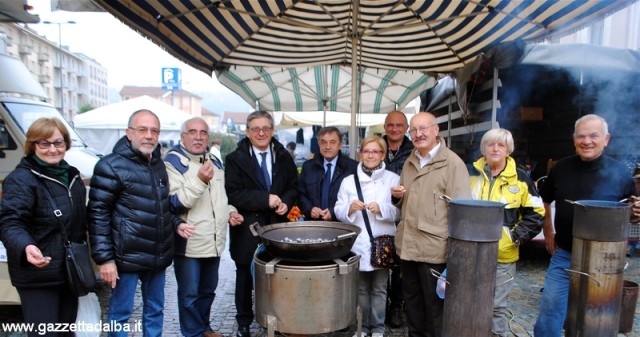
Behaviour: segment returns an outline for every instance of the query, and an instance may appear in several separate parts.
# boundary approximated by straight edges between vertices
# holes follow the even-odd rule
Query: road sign
[[[165,90],[181,90],[181,68],[162,68],[162,88]]]

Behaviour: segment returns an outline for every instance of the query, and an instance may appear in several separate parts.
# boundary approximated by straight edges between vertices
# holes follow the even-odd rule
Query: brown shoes
[[[205,331],[202,336],[205,337],[222,337],[222,335],[220,333],[212,331]]]

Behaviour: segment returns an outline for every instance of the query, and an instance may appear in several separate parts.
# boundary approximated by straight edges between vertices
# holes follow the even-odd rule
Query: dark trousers
[[[390,274],[388,291],[389,305],[389,309],[393,309],[400,308],[404,300],[402,282],[401,271],[401,267],[390,268]]]
[[[28,337],[45,336],[51,337],[64,336],[72,337],[75,336],[74,332],[49,332],[44,328],[47,323],[75,323],[78,309],[78,298],[70,292],[66,285],[59,286],[36,288],[18,288],[17,290],[21,301],[21,305],[24,321],[26,323],[33,323],[35,328],[40,330],[28,332]]]
[[[437,296],[436,291],[437,280],[431,273],[431,268],[441,273],[446,269],[446,264],[433,264],[403,260],[401,265],[402,273],[404,299],[406,304],[408,335],[410,337],[442,337],[443,315],[444,301]]]
[[[251,264],[240,264],[236,263],[236,273],[235,296],[235,303],[237,312],[236,317],[239,326],[248,326],[252,323],[254,318],[253,307],[253,298],[252,294],[253,288],[253,278],[251,272]]]

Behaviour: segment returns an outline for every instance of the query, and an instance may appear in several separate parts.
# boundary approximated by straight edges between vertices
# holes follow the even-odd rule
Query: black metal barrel
[[[623,283],[623,274],[627,242],[627,227],[629,222],[630,208],[628,204],[608,201],[588,200],[574,201],[573,238],[571,269],[566,271],[571,275],[569,294],[569,300],[566,325],[566,336],[597,337],[617,336],[619,322]]]
[[[449,234],[447,256],[447,284],[444,304],[443,323],[443,337],[478,336],[490,336],[492,321],[494,292],[496,276],[498,243],[501,237],[504,214],[504,204],[495,202],[474,200],[451,200],[449,210]]]

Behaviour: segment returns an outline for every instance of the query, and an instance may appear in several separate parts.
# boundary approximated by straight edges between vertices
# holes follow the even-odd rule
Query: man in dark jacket
[[[333,209],[337,199],[337,195],[342,181],[346,176],[356,173],[358,162],[346,156],[341,153],[342,141],[342,136],[340,131],[335,127],[326,127],[319,130],[317,134],[317,138],[319,146],[320,155],[308,160],[303,164],[301,173],[299,179],[299,190],[300,194],[298,204],[302,212],[307,220],[314,220],[337,221]]]
[[[122,327],[127,327],[133,308],[134,295],[139,279],[142,285],[143,309],[142,325],[144,337],[162,336],[164,298],[165,270],[172,262],[174,231],[187,239],[195,229],[170,212],[168,175],[161,157],[158,143],[160,124],[158,117],[149,110],[138,110],[131,115],[125,137],[121,138],[114,147],[113,153],[104,157],[96,164],[91,182],[89,201],[89,227],[93,258],[100,268],[100,276],[112,289],[107,318],[109,324],[118,324]],[[108,336],[127,336],[127,331],[112,331]]]
[[[249,326],[254,318],[252,306],[252,277],[250,268],[255,250],[258,244],[258,238],[250,234],[249,225],[256,222],[263,226],[274,223],[288,222],[287,213],[296,201],[298,180],[296,167],[290,155],[281,143],[273,139],[274,125],[272,116],[266,111],[255,111],[247,117],[246,133],[247,137],[239,142],[237,149],[226,157],[226,188],[229,204],[233,205],[244,218],[244,223],[230,226],[230,254],[236,265],[236,277],[235,300],[237,312],[236,319],[238,323],[237,337],[250,337]]]
[[[392,111],[386,116],[384,125],[385,133],[383,137],[387,145],[388,150],[385,159],[386,169],[399,175],[401,174],[404,163],[411,153],[413,146],[412,142],[406,135],[409,125],[405,114],[400,111]]]
[[[406,135],[409,125],[405,114],[400,111],[392,111],[386,116],[384,125],[385,133],[384,139],[387,145],[388,150],[385,159],[386,169],[400,175],[404,164],[411,153],[413,148],[412,142]],[[389,306],[385,318],[389,325],[395,328],[401,327],[404,324],[402,318],[402,305],[404,301],[401,276],[400,267],[394,267],[391,270],[388,293]]]

